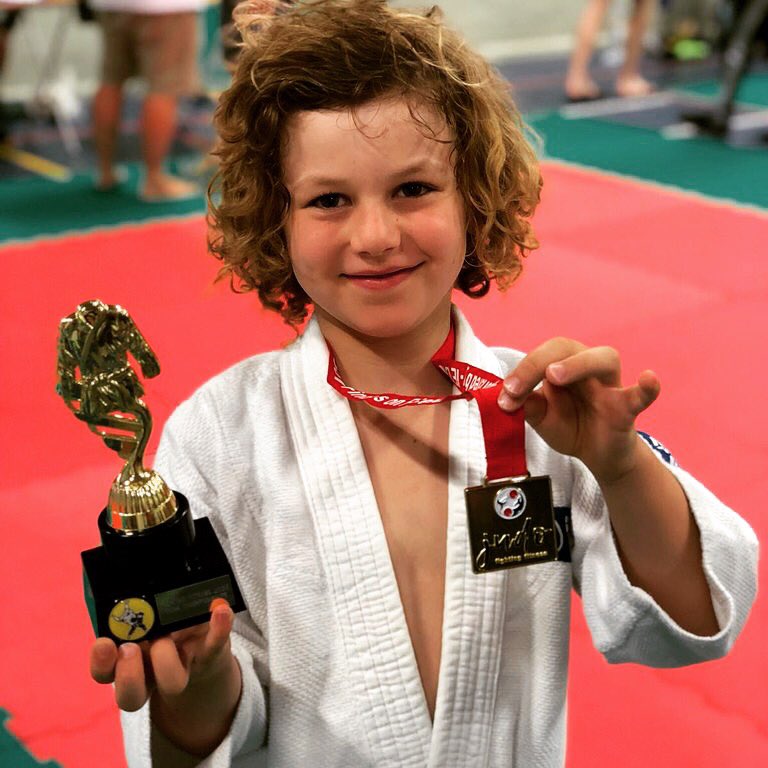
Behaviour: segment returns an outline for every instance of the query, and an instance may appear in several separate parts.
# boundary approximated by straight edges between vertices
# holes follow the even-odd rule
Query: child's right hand
[[[125,643],[118,649],[110,638],[97,638],[91,649],[90,660],[91,675],[95,681],[104,684],[114,683],[116,701],[120,709],[130,712],[138,710],[151,698],[153,723],[178,746],[194,754],[209,754],[228,732],[240,695],[241,681],[239,667],[231,652],[230,635],[235,615],[225,600],[215,600],[211,605],[212,613],[210,622],[173,633],[146,643]],[[214,711],[210,705],[216,702]]]

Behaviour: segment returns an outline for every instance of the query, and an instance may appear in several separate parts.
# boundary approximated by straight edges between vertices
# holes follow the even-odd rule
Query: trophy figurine
[[[208,518],[192,518],[187,499],[179,491],[171,490],[159,474],[144,467],[143,460],[152,425],[151,415],[142,399],[144,390],[128,354],[139,364],[144,377],[151,378],[160,372],[158,359],[124,308],[94,300],[83,303],[59,324],[57,390],[69,409],[126,462],[110,487],[107,504],[97,519],[102,546],[81,552],[86,602],[96,635],[109,637],[117,643],[146,640],[210,620],[210,602],[217,597],[225,598],[236,612],[246,608],[230,566]]]

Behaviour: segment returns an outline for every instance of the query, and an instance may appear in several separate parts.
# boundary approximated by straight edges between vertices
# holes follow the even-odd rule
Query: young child
[[[286,349],[250,358],[213,379],[181,406],[166,425],[155,465],[168,482],[188,495],[195,515],[209,515],[234,567],[248,610],[234,617],[226,603],[214,606],[210,623],[140,647],[97,639],[90,660],[94,679],[115,685],[130,766],[192,764],[208,766],[559,766],[563,765],[570,591],[578,588],[596,647],[611,661],[675,667],[725,655],[746,619],[755,591],[757,541],[748,526],[684,471],[660,460],[633,428],[636,416],[656,398],[660,383],[650,371],[629,387],[621,386],[618,353],[563,338],[548,340],[529,354],[483,346],[450,299],[454,288],[482,297],[492,280],[505,287],[519,273],[523,254],[537,245],[529,221],[539,197],[540,173],[507,88],[485,62],[441,23],[438,12],[417,13],[391,8],[382,0],[322,0],[300,3],[282,15],[238,12],[244,42],[232,85],[223,96],[215,119],[221,140],[219,190],[212,198],[213,250],[236,281],[298,328],[311,308],[311,318],[299,339]],[[463,489],[481,485],[498,456],[483,428],[507,435],[532,476],[551,477],[554,507],[572,523],[573,547],[561,547],[557,560],[475,574]],[[464,400],[432,360],[437,351],[504,383]],[[497,514],[514,518],[521,509],[500,505]]]

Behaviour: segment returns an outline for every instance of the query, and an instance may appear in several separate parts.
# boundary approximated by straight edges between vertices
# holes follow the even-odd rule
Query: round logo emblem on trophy
[[[153,627],[155,619],[154,611],[148,602],[140,598],[127,598],[117,603],[110,612],[109,619],[109,628],[112,635],[122,640],[131,641],[137,641],[144,638]]]

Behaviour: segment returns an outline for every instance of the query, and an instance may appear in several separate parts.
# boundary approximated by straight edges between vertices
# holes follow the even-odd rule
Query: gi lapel
[[[286,352],[281,363],[281,376],[286,410],[309,509],[312,515],[334,609],[348,661],[352,688],[361,706],[361,719],[367,726],[358,738],[367,742],[372,765],[422,768],[427,763],[431,734],[431,724],[371,481],[348,402],[327,384],[328,350],[316,322],[310,322],[301,340]]]
[[[448,766],[483,766],[487,764],[500,663],[508,571],[476,575],[471,569],[464,497],[464,488],[482,482],[486,464],[483,437],[478,408],[474,401],[457,400],[452,404],[450,434],[450,473],[447,564],[442,650],[434,727],[428,765],[432,768]],[[457,337],[456,358],[502,376],[498,359],[474,335],[460,312],[454,308]]]

